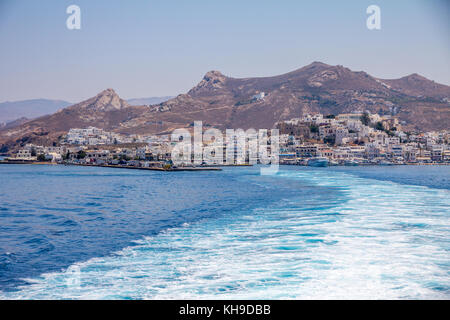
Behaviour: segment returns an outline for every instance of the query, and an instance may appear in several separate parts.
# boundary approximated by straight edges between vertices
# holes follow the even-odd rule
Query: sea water
[[[3,165],[0,169],[0,299],[336,299],[450,299],[450,167],[437,166],[364,167],[358,168],[317,168],[282,166],[275,176],[261,176],[258,168],[227,168],[220,172],[174,172],[170,173],[119,169],[53,166]]]

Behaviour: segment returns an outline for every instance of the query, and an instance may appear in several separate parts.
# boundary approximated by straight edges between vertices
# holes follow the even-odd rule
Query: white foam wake
[[[272,207],[256,209],[250,212],[228,215],[169,230],[151,238],[147,238],[109,257],[92,259],[72,266],[65,272],[46,274],[18,292],[1,294],[0,298],[53,299],[272,299],[332,299],[336,298],[375,299],[417,298],[424,299],[450,299],[449,257],[450,221],[449,191],[416,186],[409,186],[388,182],[364,179],[341,173],[316,170],[280,171],[279,179],[300,179],[311,185],[338,192],[339,198],[313,195],[286,200]]]

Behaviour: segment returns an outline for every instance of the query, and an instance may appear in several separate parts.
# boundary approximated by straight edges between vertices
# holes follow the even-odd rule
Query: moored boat
[[[308,166],[315,167],[327,167],[328,165],[328,159],[325,157],[316,157],[308,160]]]
[[[353,160],[348,160],[344,162],[344,165],[347,166],[358,166],[359,164],[359,162],[355,160],[351,159]]]
[[[386,166],[390,166],[395,164],[391,162],[386,160],[383,160],[379,162],[379,165]]]

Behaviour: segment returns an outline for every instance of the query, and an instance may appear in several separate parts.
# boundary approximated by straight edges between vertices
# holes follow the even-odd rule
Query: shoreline
[[[247,164],[219,165],[213,165],[205,167],[197,166],[199,167],[179,167],[173,168],[151,167],[142,167],[118,165],[83,164],[67,163],[44,162],[34,161],[10,161],[0,160],[0,164],[38,165],[51,165],[72,166],[95,167],[115,168],[124,169],[159,171],[169,172],[174,171],[222,171],[222,167],[250,167],[253,165]],[[377,166],[382,167],[405,166],[449,166],[450,163],[409,163],[397,164],[393,163],[388,165],[376,164],[359,164],[355,166],[345,165],[329,165],[325,167],[372,167]],[[312,166],[296,164],[281,163],[278,165],[286,166],[312,167]]]
[[[97,167],[114,168],[127,169],[142,170],[159,171],[163,171],[167,172],[176,171],[222,171],[222,169],[221,168],[211,167],[183,167],[171,168],[149,167],[137,167],[133,166],[111,165],[99,165],[93,164],[95,165],[89,164],[62,164],[60,165],[69,166],[74,166]]]
[[[408,163],[398,164],[394,163],[390,164],[372,164],[360,163],[357,165],[340,165],[342,164],[334,165],[328,165],[325,167],[358,167],[377,166],[382,167],[403,166],[420,166],[424,165],[431,166],[446,166],[450,165],[450,163]],[[312,166],[298,164],[280,163],[280,165],[293,166],[314,167]],[[319,168],[321,167],[317,167],[315,168]]]
[[[95,167],[115,168],[124,169],[144,170],[169,172],[174,171],[222,171],[222,169],[218,167],[182,167],[172,168],[148,167],[122,166],[123,165],[108,165],[86,164],[66,164],[62,163],[42,162],[36,162],[14,161],[0,161],[0,164],[10,164],[33,165],[51,165],[72,166]]]

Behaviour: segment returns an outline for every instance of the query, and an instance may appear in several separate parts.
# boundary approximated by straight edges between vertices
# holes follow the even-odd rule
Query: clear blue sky
[[[442,0],[322,0],[308,1],[192,0],[174,1],[64,0],[0,0],[0,101],[39,98],[63,99],[75,102],[88,98],[106,88],[114,88],[122,98],[174,95],[185,92],[198,82],[207,71],[216,70],[233,77],[269,76],[288,72],[315,61],[336,65],[340,64],[355,70],[363,70],[380,78],[393,78],[418,73],[438,82],[450,84],[450,1]],[[366,7],[374,3],[381,7],[382,30],[370,32],[366,27]],[[71,3],[81,7],[81,30],[67,30],[66,25],[66,9]]]

